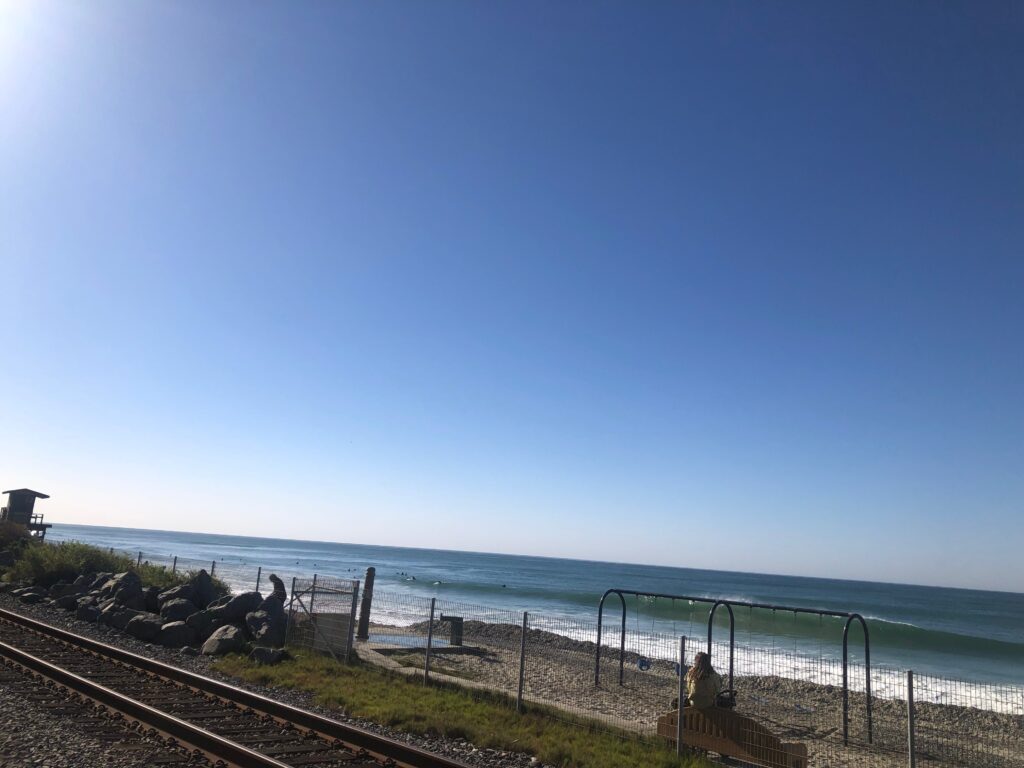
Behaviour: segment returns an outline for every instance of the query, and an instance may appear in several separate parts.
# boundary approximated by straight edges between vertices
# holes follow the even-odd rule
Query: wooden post
[[[371,612],[373,592],[375,577],[375,568],[370,565],[366,570],[359,616],[358,621],[358,631],[356,637],[360,640],[368,640],[368,629]]]
[[[258,567],[255,591],[259,592],[260,581],[261,583],[262,566]]]
[[[178,557],[174,556],[173,560],[172,569],[172,575],[176,574],[176,568]]]

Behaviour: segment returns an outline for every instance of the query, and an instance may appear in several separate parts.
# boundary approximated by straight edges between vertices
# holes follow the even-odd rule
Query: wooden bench
[[[683,740],[684,746],[705,750],[768,768],[808,768],[806,744],[783,742],[762,725],[754,720],[729,710],[716,708],[704,710],[688,707],[684,709],[683,722],[684,729]],[[678,710],[674,710],[660,717],[658,721],[658,734],[674,744],[676,739]]]

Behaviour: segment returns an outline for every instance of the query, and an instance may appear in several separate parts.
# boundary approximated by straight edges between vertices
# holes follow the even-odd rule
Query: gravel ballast
[[[212,669],[213,658],[207,656],[186,654],[179,651],[144,642],[110,627],[77,619],[74,614],[43,604],[26,605],[7,594],[0,594],[0,608],[16,612],[61,628],[195,673],[212,677],[291,705],[407,743],[425,750],[457,759],[470,765],[482,768],[544,768],[531,755],[488,749],[479,749],[465,740],[413,735],[361,719],[349,717],[337,711],[317,705],[307,692],[248,684],[220,674]],[[149,761],[123,763],[109,762],[105,760],[81,762],[70,748],[60,762],[46,762],[6,763],[0,751],[0,768],[25,765],[63,767],[89,764],[121,766],[150,765]],[[8,732],[16,714],[13,709],[10,713],[0,712],[0,722]],[[55,755],[63,755],[66,751],[58,742],[53,740]]]

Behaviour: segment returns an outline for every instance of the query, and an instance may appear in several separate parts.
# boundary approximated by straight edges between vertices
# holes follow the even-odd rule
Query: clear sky
[[[39,508],[57,521],[477,550],[1024,590],[1024,4],[1008,3],[454,2],[0,2],[0,350],[0,485],[51,492]]]

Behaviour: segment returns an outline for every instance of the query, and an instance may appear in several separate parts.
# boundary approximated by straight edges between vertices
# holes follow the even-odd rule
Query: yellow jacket
[[[716,697],[722,686],[722,680],[720,675],[713,672],[707,677],[697,680],[687,679],[687,697],[690,704],[696,708],[703,709],[715,706]]]

